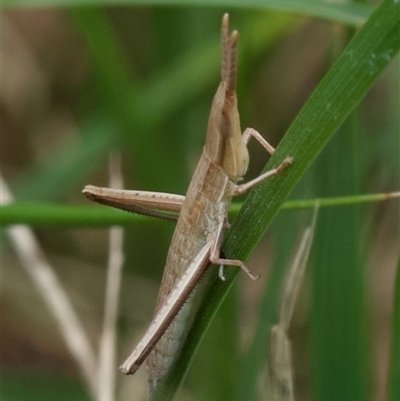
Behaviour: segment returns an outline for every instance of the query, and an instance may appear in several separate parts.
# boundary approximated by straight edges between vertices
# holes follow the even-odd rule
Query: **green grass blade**
[[[109,227],[113,225],[130,225],[145,222],[157,221],[157,220],[142,216],[136,215],[118,210],[101,206],[76,206],[47,203],[17,202],[12,204],[1,207],[1,225],[4,226],[14,224],[25,224],[35,228],[44,227],[72,227],[76,228],[81,227],[87,228],[102,227]]]
[[[363,246],[366,219],[361,214],[364,208],[352,208],[346,206],[340,209],[322,209],[318,221],[314,252],[314,265],[312,271],[312,288],[311,325],[309,347],[311,358],[312,387],[314,400],[329,401],[340,399],[344,401],[368,401],[370,379],[369,375],[367,334],[365,292],[365,261],[361,250]],[[352,130],[350,121],[346,121],[339,131],[317,160],[315,171],[317,192],[328,195],[357,192],[361,182],[357,164],[359,150],[352,146],[358,133]]]
[[[137,215],[102,206],[75,206],[41,202],[40,203],[30,202],[17,202],[8,205],[0,207],[1,213],[1,220],[0,225],[5,226],[15,224],[23,224],[35,227],[106,227],[114,225],[131,225],[139,223],[157,221],[144,216]],[[282,205],[281,210],[297,210],[310,209],[314,208],[317,201],[320,208],[329,207],[339,207],[347,205],[351,205],[355,206],[365,203],[370,203],[384,201],[400,197],[400,193],[386,193],[382,194],[370,194],[349,196],[328,198],[321,198],[302,200],[291,200],[287,201]],[[243,205],[242,203],[238,203],[231,206],[230,212],[231,218],[239,213]]]
[[[90,53],[92,59],[93,69],[96,76],[96,88],[100,93],[95,98],[99,98],[108,115],[112,117],[115,125],[120,128],[118,134],[129,132],[135,121],[132,115],[130,104],[131,93],[136,92],[134,75],[126,69],[127,62],[123,57],[121,52],[118,47],[118,39],[108,19],[104,9],[100,8],[92,8],[81,7],[69,9],[69,15],[72,20],[84,39]]]
[[[358,25],[364,22],[368,17],[372,9],[370,6],[355,2],[339,4],[321,1],[309,0],[248,0],[245,2],[238,0],[162,0],[84,0],[3,0],[3,8],[26,8],[59,7],[88,6],[128,6],[191,6],[227,8],[237,8],[273,10],[282,12],[297,13],[310,16],[353,25]]]

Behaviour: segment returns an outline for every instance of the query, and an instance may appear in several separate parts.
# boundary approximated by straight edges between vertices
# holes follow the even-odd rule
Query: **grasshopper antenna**
[[[222,21],[221,30],[221,44],[222,52],[221,73],[221,77],[224,82],[226,82],[227,86],[226,88],[227,92],[234,92],[236,85],[237,63],[237,51],[238,31],[233,31],[229,36],[229,14],[226,13],[223,17]]]

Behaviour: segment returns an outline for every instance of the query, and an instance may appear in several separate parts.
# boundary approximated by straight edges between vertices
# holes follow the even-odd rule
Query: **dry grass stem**
[[[278,323],[272,327],[270,339],[270,365],[269,363],[271,394],[273,401],[294,401],[294,393],[291,350],[291,344],[287,333],[289,328],[295,305],[296,300],[303,281],[305,269],[309,258],[316,222],[319,205],[317,203],[315,207],[311,226],[307,228],[303,234],[300,244],[291,267],[289,269],[283,287],[283,294],[279,312]]]
[[[73,357],[76,361],[87,384],[91,393],[96,394],[96,357],[88,338],[67,294],[61,284],[54,270],[47,260],[45,255],[38,242],[32,230],[23,225],[15,225],[6,229],[7,234],[14,249],[23,266],[34,283],[37,287],[39,292],[59,325],[60,333]],[[1,192],[1,204],[7,204],[13,202],[13,197],[5,181],[0,176]]]
[[[115,392],[116,365],[115,361],[116,349],[116,326],[118,311],[118,303],[120,291],[123,262],[124,261],[123,246],[123,228],[115,226],[110,228],[109,233],[109,253],[104,314],[103,329],[100,342],[99,359],[98,384],[98,401],[113,401]],[[110,187],[121,189],[123,186],[123,181],[121,173],[121,162],[119,153],[110,154],[109,172],[110,176]]]

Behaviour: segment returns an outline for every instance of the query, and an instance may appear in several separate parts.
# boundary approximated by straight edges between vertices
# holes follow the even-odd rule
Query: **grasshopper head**
[[[249,160],[247,148],[242,138],[239,114],[237,107],[237,101],[235,89],[236,83],[237,48],[238,32],[234,30],[230,35],[229,30],[229,17],[227,13],[222,18],[221,33],[221,45],[222,49],[221,70],[221,76],[222,80],[214,97],[208,123],[205,151],[212,161],[224,170],[231,180],[236,181],[240,179],[246,172]]]
[[[228,90],[226,81],[222,81],[220,84],[212,104],[210,115],[208,123],[205,151],[212,161],[224,170],[231,180],[235,182],[239,180],[246,172],[249,161],[249,157],[246,145],[243,140],[240,125],[240,121],[235,90]]]

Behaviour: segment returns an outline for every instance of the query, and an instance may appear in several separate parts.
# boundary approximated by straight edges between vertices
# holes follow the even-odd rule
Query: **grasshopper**
[[[238,184],[246,172],[249,162],[247,143],[252,136],[271,154],[276,150],[254,129],[248,127],[242,135],[236,95],[236,70],[238,31],[229,32],[229,17],[227,13],[222,18],[221,34],[222,50],[221,81],[212,103],[208,124],[205,146],[185,196],[152,192],[118,190],[88,186],[82,190],[86,197],[93,201],[133,212],[177,221],[168,254],[158,299],[154,318],[146,334],[128,359],[120,368],[124,374],[133,374],[147,357],[148,379],[151,390],[164,378],[178,357],[181,347],[190,328],[207,279],[200,280],[210,263],[220,265],[219,276],[223,279],[223,266],[238,266],[248,274],[252,279],[256,279],[241,261],[222,258],[220,254],[224,230],[229,226],[227,215],[232,197],[244,193],[257,184],[281,172],[293,161],[289,156],[277,167],[244,184]],[[171,212],[179,212],[179,217],[174,216]]]

